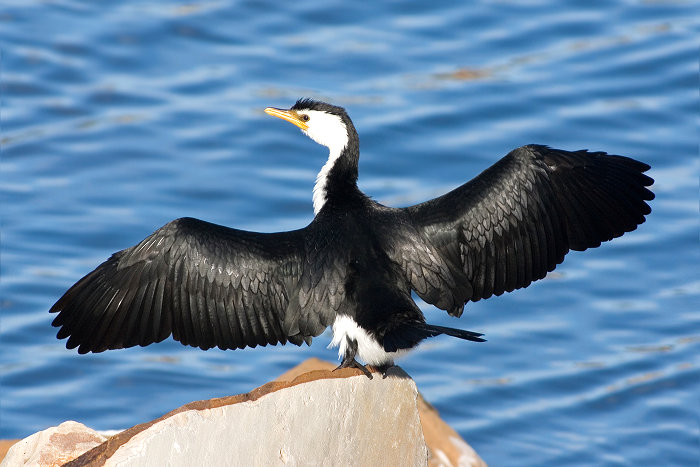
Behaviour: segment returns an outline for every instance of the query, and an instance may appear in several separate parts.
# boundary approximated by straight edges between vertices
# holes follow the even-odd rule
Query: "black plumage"
[[[355,355],[376,366],[390,365],[397,352],[413,347],[427,337],[444,334],[479,342],[481,334],[427,324],[410,291],[454,316],[461,316],[465,303],[525,287],[556,267],[569,250],[585,250],[635,229],[650,212],[652,178],[643,174],[650,166],[629,158],[597,152],[559,150],[539,145],[522,146],[509,154],[469,182],[440,197],[406,208],[389,208],[370,199],[357,188],[359,138],[344,108],[303,98],[289,110],[265,109],[269,113],[294,123],[316,141],[330,148],[329,160],[320,173],[314,192],[315,218],[305,229],[269,234],[237,230],[186,217],[172,221],[135,246],[116,253],[69,289],[50,311],[59,312],[52,324],[61,328],[57,334],[81,354],[159,342],[170,336],[193,347],[231,349],[289,342],[300,345],[334,325],[334,343],[341,346],[342,366],[357,365]]]

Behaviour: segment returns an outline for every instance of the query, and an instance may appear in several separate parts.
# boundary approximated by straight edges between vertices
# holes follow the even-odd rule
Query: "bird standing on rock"
[[[268,108],[264,112],[297,125],[306,135],[331,151],[313,186],[314,220],[303,229],[277,233],[258,233],[233,229],[191,218],[181,218],[168,223],[134,247],[119,251],[71,287],[49,311],[58,313],[52,324],[60,328],[57,338],[68,338],[67,347],[82,353],[146,345],[172,337],[194,347],[231,349],[281,343],[307,344],[331,325],[333,330],[331,346],[339,346],[340,367],[358,367],[371,379],[371,374],[355,357],[385,372],[395,358],[429,337],[444,334],[476,342],[484,341],[480,333],[427,324],[411,293],[459,318],[466,303],[528,286],[554,269],[569,250],[586,250],[635,229],[651,211],[646,202],[655,197],[647,188],[654,180],[643,174],[650,166],[626,157],[597,152],[559,150],[536,144],[517,148],[469,182],[440,197],[406,208],[390,208],[372,200],[357,188],[359,139],[352,122],[343,107],[303,98],[287,110]]]

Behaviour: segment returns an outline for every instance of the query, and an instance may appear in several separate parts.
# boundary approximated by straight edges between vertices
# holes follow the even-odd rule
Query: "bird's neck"
[[[359,151],[359,141],[356,135],[351,135],[343,146],[329,147],[329,158],[317,176],[313,191],[313,199],[314,213],[318,214],[328,202],[345,204],[361,194],[357,186]]]

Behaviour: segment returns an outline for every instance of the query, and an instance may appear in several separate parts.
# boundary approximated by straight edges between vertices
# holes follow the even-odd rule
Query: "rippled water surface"
[[[124,428],[153,418],[189,401],[250,391],[308,357],[336,358],[325,333],[309,348],[292,346],[229,352],[187,348],[169,339],[160,345],[81,356],[56,339],[47,310],[69,286],[117,250],[133,245],[171,219],[187,215],[244,229],[274,231],[302,227],[312,219],[311,187],[327,153],[292,127],[262,113],[264,106],[286,107],[304,95],[329,100],[347,108],[362,138],[360,187],[381,202],[401,207],[436,196],[468,180],[514,147],[533,142],[569,149],[587,148],[632,156],[651,164],[655,180],[653,213],[640,229],[596,250],[571,254],[553,274],[524,290],[469,305],[459,322],[424,304],[428,321],[485,332],[489,343],[477,344],[446,338],[434,338],[401,362],[445,419],[492,465],[698,465],[700,376],[697,112],[699,7],[693,2],[653,1],[591,2],[576,10],[554,1],[500,2],[386,2],[370,7],[348,2],[39,2],[10,0],[0,7],[2,114],[0,195],[2,204],[0,438],[16,438],[72,418],[98,429]]]

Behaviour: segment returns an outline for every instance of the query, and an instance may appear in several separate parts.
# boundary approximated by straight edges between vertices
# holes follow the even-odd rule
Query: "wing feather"
[[[318,326],[305,324],[297,306],[289,307],[289,297],[296,297],[305,255],[304,230],[272,234],[264,234],[231,229],[190,218],[182,218],[169,223],[135,246],[116,253],[69,289],[49,311],[58,313],[52,324],[60,328],[58,338],[68,338],[67,346],[83,353],[148,344],[161,341],[171,335],[184,344],[207,349],[217,346],[224,349],[281,343],[285,343],[295,334],[294,342],[307,341],[313,336],[302,331],[310,329],[320,334]],[[327,294],[325,290],[315,290],[310,293]]]
[[[530,145],[516,149],[471,181],[438,198],[403,209],[427,248],[438,252],[442,264],[454,265],[464,276],[452,271],[454,282],[467,281],[467,286],[451,287],[451,300],[445,299],[435,287],[434,273],[427,272],[420,258],[398,253],[402,247],[393,248],[395,259],[402,266],[412,288],[425,300],[458,315],[463,311],[461,306],[444,306],[450,303],[466,303],[528,286],[532,282],[542,278],[562,261],[569,250],[586,250],[635,229],[651,211],[647,203],[655,197],[648,188],[654,180],[643,173],[649,169],[648,165],[626,157],[586,151],[569,152],[538,145]],[[437,281],[444,287],[450,280]]]

